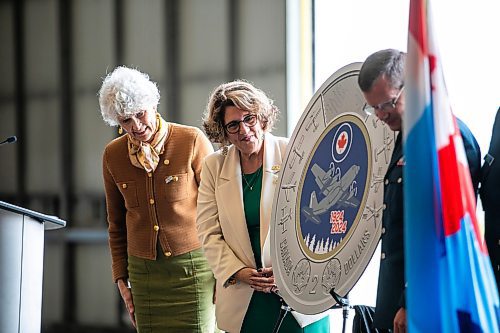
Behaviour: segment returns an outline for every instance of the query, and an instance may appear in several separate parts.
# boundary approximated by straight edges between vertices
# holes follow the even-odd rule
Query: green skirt
[[[215,325],[215,316],[213,298],[215,280],[201,249],[173,257],[165,257],[159,250],[157,260],[148,260],[129,256],[128,261],[129,277],[134,304],[137,329],[138,333],[173,332],[213,332]]]
[[[272,333],[279,316],[281,305],[279,297],[275,294],[271,293],[265,293],[254,291],[246,314],[242,326],[241,333],[253,333],[257,332],[262,333]],[[330,321],[328,316],[305,327],[301,328],[291,313],[287,313],[280,327],[279,332],[282,333],[330,333]]]

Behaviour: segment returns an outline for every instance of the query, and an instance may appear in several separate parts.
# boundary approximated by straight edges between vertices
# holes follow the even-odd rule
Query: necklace
[[[246,178],[244,173],[242,173],[242,177],[245,183],[250,190],[251,191],[252,191],[255,184],[259,178],[262,170],[262,165],[258,170],[258,172],[253,174],[250,180],[251,181],[247,181],[247,178]]]

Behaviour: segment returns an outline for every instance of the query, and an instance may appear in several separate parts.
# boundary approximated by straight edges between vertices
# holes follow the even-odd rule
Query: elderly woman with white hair
[[[215,280],[203,254],[196,230],[196,204],[203,158],[214,150],[199,128],[166,122],[157,111],[160,97],[156,84],[145,74],[137,70],[125,67],[118,67],[105,78],[99,93],[99,104],[104,121],[111,126],[118,126],[127,133],[113,140],[106,146],[103,156],[103,174],[106,198],[113,280],[117,285],[133,324],[139,332],[212,332],[215,327],[213,296]]]

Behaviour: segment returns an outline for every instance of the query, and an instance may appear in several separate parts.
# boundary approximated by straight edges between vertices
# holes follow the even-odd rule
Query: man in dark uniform
[[[485,238],[490,258],[496,278],[497,288],[500,286],[500,197],[500,109],[499,107],[493,127],[491,140],[488,153],[485,157],[482,169],[482,176],[480,194],[483,208],[485,212]]]
[[[391,130],[398,132],[393,154],[384,179],[384,198],[382,224],[382,246],[374,324],[376,328],[384,331],[397,333],[406,331],[405,289],[404,262],[404,231],[403,218],[404,214],[403,197],[403,167],[405,163],[402,144],[402,119],[405,104],[404,89],[404,72],[406,53],[392,49],[387,49],[372,54],[365,61],[360,71],[358,82],[367,102],[364,109],[368,114],[372,114],[389,126]],[[458,125],[462,134],[475,191],[477,189],[480,172],[480,149],[473,135],[463,122],[458,121]],[[426,292],[424,286],[421,292]]]

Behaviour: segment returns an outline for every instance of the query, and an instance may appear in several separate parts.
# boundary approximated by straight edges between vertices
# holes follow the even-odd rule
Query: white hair
[[[118,126],[118,117],[129,117],[142,110],[152,107],[156,107],[159,103],[160,95],[156,83],[150,80],[148,75],[137,70],[123,66],[119,66],[106,76],[99,91],[99,103],[102,116],[104,121],[111,126]]]

